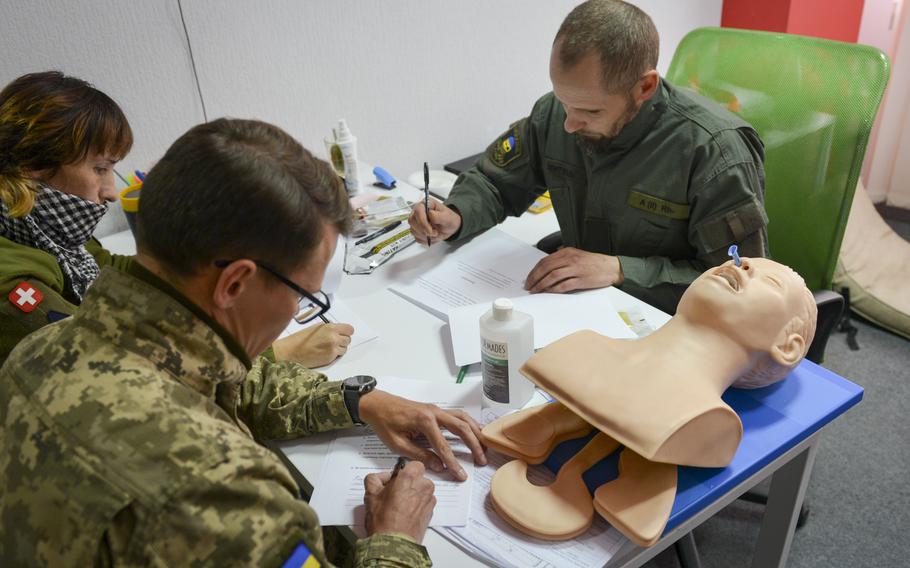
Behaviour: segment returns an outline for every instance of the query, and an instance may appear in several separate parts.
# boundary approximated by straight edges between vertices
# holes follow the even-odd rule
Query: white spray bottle
[[[360,191],[360,185],[358,171],[357,148],[357,139],[351,132],[347,124],[345,119],[340,119],[335,130],[336,143],[343,157],[345,186],[348,194],[351,197],[358,195]]]

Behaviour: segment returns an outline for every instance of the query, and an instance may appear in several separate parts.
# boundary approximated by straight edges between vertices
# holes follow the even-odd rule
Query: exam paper
[[[310,502],[323,525],[365,525],[365,509],[363,502],[365,475],[391,470],[398,458],[369,428],[338,432],[330,444]],[[463,526],[467,521],[475,468],[470,450],[453,434],[443,431],[455,454],[468,476],[468,481],[456,482],[447,471],[440,474],[427,470],[426,476],[435,484],[436,504],[430,526]],[[411,400],[430,403],[449,409],[462,409],[476,419],[480,418],[480,382],[461,383],[412,380],[390,377],[378,377],[378,388]]]
[[[637,336],[622,319],[603,289],[573,294],[539,294],[520,296],[512,299],[514,309],[532,315],[534,323],[534,348],[538,349],[579,330],[589,329],[609,337],[620,339],[633,339]],[[479,318],[491,307],[485,303],[451,309],[448,313],[448,317],[455,364],[461,366],[476,363],[481,360]]]
[[[399,281],[389,289],[442,319],[446,319],[446,314],[453,308],[479,303],[488,304],[498,298],[505,297],[512,298],[529,294],[522,288],[526,276],[541,258],[547,255],[527,244],[496,229],[492,229],[448,253],[427,270],[414,274],[408,281]],[[422,254],[440,254],[436,251],[427,251]]]
[[[330,310],[323,315],[332,323],[346,323],[354,326],[354,333],[347,349],[350,350],[362,344],[377,338],[378,334],[376,333],[360,318],[356,314],[348,305],[338,298],[332,298]],[[304,324],[300,324],[292,319],[284,331],[280,334],[279,338],[283,338],[303,329],[323,323],[321,319],[317,318]]]

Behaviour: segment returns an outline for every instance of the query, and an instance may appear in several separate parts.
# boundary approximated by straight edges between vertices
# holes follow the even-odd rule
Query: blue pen
[[[134,172],[135,175],[139,180],[144,182],[145,176],[146,174],[142,172],[143,171],[137,169]]]

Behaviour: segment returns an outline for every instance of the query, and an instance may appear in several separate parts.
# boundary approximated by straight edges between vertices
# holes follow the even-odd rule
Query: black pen
[[[379,229],[375,231],[356,241],[355,240],[354,246],[359,245],[369,241],[376,237],[386,233],[392,230],[401,224],[401,219],[392,223],[390,223]]]
[[[398,457],[397,461],[393,469],[391,474],[390,481],[395,479],[398,474],[405,466],[408,462],[408,459],[404,457]]]
[[[424,162],[423,168],[424,172],[424,198],[425,212],[427,219],[428,223],[430,223],[429,216],[429,195],[428,191],[429,179],[429,171],[427,162]],[[431,245],[431,239],[428,234],[427,239],[427,246],[430,247]]]

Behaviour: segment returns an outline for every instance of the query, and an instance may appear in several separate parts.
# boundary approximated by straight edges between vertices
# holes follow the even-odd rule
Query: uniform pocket
[[[621,253],[630,256],[637,256],[641,257],[654,256],[664,256],[662,244],[668,235],[669,231],[670,219],[648,216],[640,218],[635,226],[629,243],[632,250],[627,253]]]
[[[612,233],[612,225],[610,221],[602,218],[589,217],[584,220],[584,232],[582,249],[586,251],[612,255],[616,253],[614,249],[614,236]]]

